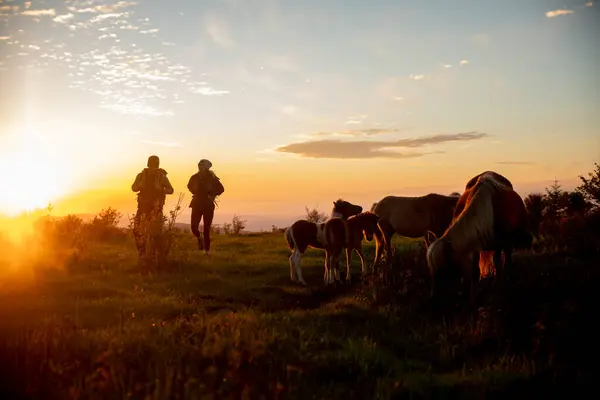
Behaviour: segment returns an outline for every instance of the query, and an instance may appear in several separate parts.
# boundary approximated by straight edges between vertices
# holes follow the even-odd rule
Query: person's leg
[[[214,215],[214,206],[208,206],[204,213],[204,225],[203,229],[204,239],[204,249],[207,254],[210,249],[210,232],[213,219]]]
[[[191,216],[191,229],[193,234],[197,239],[198,246],[201,251],[203,249],[202,240],[200,235],[199,228],[200,221],[202,217],[202,211],[201,209],[197,207],[193,207],[192,209]]]
[[[143,257],[145,250],[145,244],[143,239],[143,235],[141,231],[141,220],[143,216],[142,209],[141,211],[138,205],[138,208],[134,217],[134,221],[133,228],[134,239],[139,257]]]

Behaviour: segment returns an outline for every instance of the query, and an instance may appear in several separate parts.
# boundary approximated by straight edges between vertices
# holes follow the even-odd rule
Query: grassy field
[[[214,238],[214,254],[208,258],[197,251],[191,234],[177,236],[169,271],[148,275],[138,274],[134,246],[129,238],[110,244],[94,244],[59,268],[36,268],[31,274],[1,275],[0,288],[2,387],[6,398],[133,398],[170,399],[233,398],[368,399],[449,397],[486,398],[574,393],[593,378],[585,364],[595,364],[597,309],[594,302],[598,275],[597,260],[584,260],[559,254],[517,255],[517,281],[504,292],[483,294],[474,310],[441,313],[432,311],[427,297],[429,284],[419,242],[395,239],[398,250],[394,264],[361,280],[359,262],[355,255],[353,284],[327,288],[323,285],[323,251],[309,250],[302,263],[308,288],[290,282],[287,250],[282,233],[248,235],[240,237],[219,235]],[[366,259],[373,260],[373,245],[367,244]]]

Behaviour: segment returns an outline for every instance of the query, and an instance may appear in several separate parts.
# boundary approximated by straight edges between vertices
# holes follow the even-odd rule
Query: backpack
[[[224,193],[225,190],[223,185],[218,177],[213,173],[211,175],[212,178],[211,187],[210,191],[213,196],[218,196]]]

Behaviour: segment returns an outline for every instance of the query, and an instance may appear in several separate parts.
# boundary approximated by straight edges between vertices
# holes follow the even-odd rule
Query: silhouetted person
[[[204,250],[205,254],[208,254],[210,247],[210,231],[214,215],[215,203],[215,198],[224,192],[224,188],[218,177],[210,169],[213,165],[209,160],[203,159],[198,164],[198,172],[190,177],[187,187],[193,195],[192,200],[189,207],[192,209],[191,216],[191,229],[198,242],[198,246],[200,250]],[[203,224],[203,236],[199,231],[199,225],[202,218],[204,219]]]
[[[174,190],[167,176],[167,172],[163,169],[159,167],[160,163],[158,155],[153,155],[148,158],[147,167],[142,172],[138,173],[132,186],[132,191],[139,192],[137,196],[138,208],[134,220],[134,235],[138,252],[141,258],[145,255],[145,235],[140,230],[140,226],[142,219],[146,221],[150,220],[154,217],[162,217],[163,209],[167,194],[173,194]]]

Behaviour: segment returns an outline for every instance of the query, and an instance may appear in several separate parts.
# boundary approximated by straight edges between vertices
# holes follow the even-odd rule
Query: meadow
[[[465,310],[450,304],[450,312],[433,311],[428,298],[429,282],[421,241],[394,237],[396,252],[392,263],[380,266],[377,272],[361,278],[358,258],[354,256],[352,284],[323,285],[324,251],[309,250],[302,262],[307,288],[290,281],[287,249],[282,232],[214,236],[214,254],[207,258],[197,250],[192,234],[176,230],[168,263],[162,271],[141,274],[131,234],[125,231],[101,240],[94,240],[60,256],[42,257],[26,271],[4,272],[0,279],[0,355],[4,372],[0,375],[3,398],[87,398],[180,399],[228,398],[249,399],[341,398],[372,399],[403,398],[491,398],[513,396],[573,395],[594,378],[589,366],[596,364],[598,313],[594,301],[599,271],[597,253],[583,255],[567,251],[537,250],[515,254],[516,278],[505,291],[492,291],[484,278],[480,285],[485,289],[476,306]],[[366,260],[371,264],[374,254],[373,243],[365,243]]]

